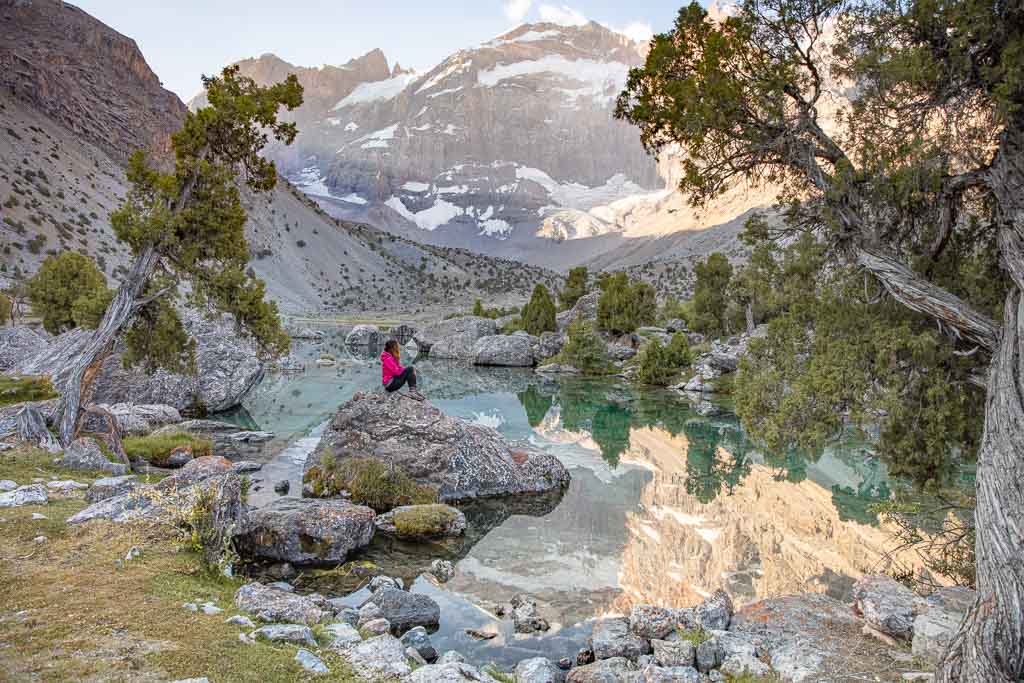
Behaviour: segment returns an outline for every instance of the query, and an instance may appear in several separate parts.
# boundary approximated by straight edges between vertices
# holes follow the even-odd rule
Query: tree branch
[[[971,342],[992,353],[998,346],[1000,326],[989,317],[975,310],[961,299],[921,277],[895,258],[877,251],[859,247],[857,251],[857,261],[877,276],[890,294],[907,308],[932,317],[950,327],[958,337]]]

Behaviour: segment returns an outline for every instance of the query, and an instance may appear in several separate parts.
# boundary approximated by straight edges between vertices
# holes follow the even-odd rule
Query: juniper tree
[[[787,368],[786,341],[795,350],[807,343],[793,324],[770,336],[762,360],[778,366],[773,389],[783,400],[809,406],[830,386],[858,378],[866,388],[882,372],[904,417],[919,431],[902,433],[895,443],[924,445],[928,456],[942,460],[956,455],[941,414],[969,422],[971,387],[984,391],[984,426],[976,447],[965,434],[965,448],[977,456],[976,556],[978,596],[938,668],[938,681],[1016,682],[1024,671],[1024,360],[1024,6],[1003,0],[743,0],[733,15],[715,21],[696,3],[682,9],[672,31],[655,37],[644,67],[632,70],[616,113],[639,126],[644,145],[655,151],[675,142],[684,150],[682,188],[698,206],[714,198],[736,180],[781,185],[789,235],[812,233],[827,255],[817,273],[831,280],[818,295],[825,300],[807,319],[820,330],[865,331],[891,332],[876,348],[889,356],[864,360],[863,349],[848,345],[841,354],[823,349],[812,358],[818,381],[799,382]],[[796,411],[797,423],[777,422],[781,441],[822,429],[814,415]],[[891,319],[869,327],[856,313]],[[841,90],[856,98],[845,106],[833,96]],[[861,405],[857,392],[834,405]],[[994,319],[992,300],[999,300],[1001,324]],[[850,286],[855,275],[864,278],[863,288]]]
[[[547,289],[543,284],[537,283],[535,287],[530,300],[524,308],[522,315],[524,329],[531,335],[539,335],[545,332],[556,330],[556,311],[555,306]]]
[[[72,251],[65,251],[58,255],[47,257],[34,276],[27,281],[26,290],[35,314],[41,317],[44,329],[52,334],[60,334],[79,325],[77,318],[84,317],[84,312],[91,302],[104,299],[108,292],[105,278],[92,259],[85,255]],[[74,314],[77,308],[79,315]]]
[[[587,293],[588,270],[585,266],[581,266],[570,269],[564,288],[559,295],[560,303],[563,309],[567,310],[573,307],[579,299]]]
[[[729,289],[733,273],[732,265],[724,255],[715,251],[695,266],[695,281],[693,305],[694,309],[693,328],[698,332],[716,337],[726,334],[729,330],[727,315],[727,306]]]
[[[281,83],[263,88],[230,66],[218,76],[202,78],[209,106],[186,114],[182,129],[173,135],[174,169],[166,173],[150,165],[141,151],[131,155],[127,175],[131,187],[122,206],[110,216],[114,232],[130,249],[135,259],[93,334],[75,362],[64,388],[59,415],[59,436],[64,445],[74,440],[81,408],[87,401],[92,369],[102,363],[120,337],[127,344],[126,364],[142,365],[148,370],[162,367],[181,372],[194,368],[194,345],[180,319],[174,304],[184,298],[194,307],[231,314],[241,331],[252,336],[263,354],[281,354],[287,350],[290,341],[282,329],[275,303],[266,301],[264,284],[248,271],[249,249],[244,233],[246,214],[242,205],[240,184],[257,193],[272,191],[278,179],[274,165],[259,153],[271,138],[289,145],[298,133],[295,124],[278,121],[279,108],[295,109],[302,103],[302,88],[293,74]],[[187,281],[189,288],[186,296],[180,286]]]

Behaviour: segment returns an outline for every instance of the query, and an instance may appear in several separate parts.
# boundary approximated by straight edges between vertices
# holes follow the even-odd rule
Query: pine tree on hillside
[[[531,299],[524,309],[522,316],[524,328],[530,335],[539,335],[544,332],[556,331],[556,311],[554,303],[546,287],[538,282],[534,289]]]

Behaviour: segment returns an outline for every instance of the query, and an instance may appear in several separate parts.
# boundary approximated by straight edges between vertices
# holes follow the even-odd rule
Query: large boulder
[[[636,667],[629,659],[622,657],[614,657],[595,662],[587,665],[574,668],[569,672],[566,679],[567,683],[629,683],[641,681]]]
[[[140,483],[135,475],[122,475],[124,476],[102,478],[94,481],[86,492],[85,497],[88,502],[94,503],[123,494],[129,493],[140,486]]]
[[[472,351],[476,341],[482,337],[497,335],[497,326],[494,320],[475,316],[464,316],[438,322],[418,331],[413,338],[420,351],[429,352],[432,358],[448,358],[464,360],[472,360]]]
[[[21,486],[11,491],[0,494],[0,508],[15,507],[20,507],[26,505],[46,505],[48,502],[48,496],[47,487],[42,484],[32,484]]]
[[[474,364],[482,366],[531,367],[535,364],[534,348],[536,344],[536,338],[528,335],[512,334],[514,335],[496,335],[484,337],[477,340],[473,349]]]
[[[94,403],[166,404],[180,411],[200,407],[213,412],[226,411],[238,405],[242,399],[264,376],[264,368],[253,343],[239,337],[229,316],[210,320],[192,310],[186,310],[182,317],[186,330],[197,340],[196,357],[198,371],[195,376],[183,376],[160,370],[151,375],[139,370],[128,370],[122,366],[123,342],[104,362],[92,385]],[[8,369],[11,374],[49,375],[58,391],[64,390],[74,362],[90,339],[92,331],[76,329],[55,338],[36,353],[23,358]]]
[[[92,437],[82,437],[72,442],[65,450],[59,461],[59,466],[66,469],[91,472],[105,472],[115,476],[122,476],[128,474],[128,468],[125,464],[112,462],[104,455],[97,442]]]
[[[373,604],[379,609],[383,618],[387,620],[396,632],[402,633],[417,626],[428,627],[438,625],[440,616],[440,607],[433,599],[426,595],[410,592],[396,588],[383,588],[376,591],[364,604]]]
[[[330,454],[339,462],[349,459],[372,459],[400,469],[418,483],[434,487],[441,502],[555,490],[568,484],[569,474],[558,460],[546,454],[511,447],[496,430],[446,415],[427,401],[414,401],[401,396],[376,392],[368,394],[358,393],[338,410],[316,448],[306,461],[305,472],[319,465],[323,456]]]
[[[913,624],[912,652],[915,656],[931,664],[937,664],[958,629],[961,622],[974,601],[976,595],[975,591],[966,588],[953,587],[940,589],[918,604],[918,613]]]
[[[278,498],[265,507],[251,511],[235,537],[235,543],[243,557],[286,562],[296,565],[344,562],[351,551],[369,544],[374,532],[374,512],[369,508],[352,504],[341,500],[326,500]]]
[[[139,405],[127,403],[118,403],[111,405],[103,405],[99,406],[114,416],[118,424],[122,436],[131,435],[145,435],[157,428],[182,422],[182,417],[178,409],[168,405],[152,404],[145,404]]]
[[[49,345],[50,341],[48,337],[23,326],[1,326],[0,331],[0,372],[4,372],[13,367],[26,358],[36,354]]]
[[[916,595],[908,588],[887,575],[868,575],[859,580],[853,590],[854,607],[871,627],[885,634],[899,639],[910,640],[913,635],[914,627]]]
[[[557,314],[556,319],[557,328],[560,332],[564,332],[572,323],[578,319],[582,319],[587,322],[595,323],[597,319],[598,303],[602,292],[598,290],[587,294],[581,297],[577,302],[572,309]]]
[[[376,326],[362,324],[354,327],[346,337],[345,342],[347,346],[374,347],[382,346],[388,337]]]
[[[517,665],[514,672],[517,683],[563,683],[565,675],[555,664],[545,657],[535,657],[520,661]]]

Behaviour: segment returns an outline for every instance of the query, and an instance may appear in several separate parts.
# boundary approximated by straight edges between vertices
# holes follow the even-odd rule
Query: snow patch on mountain
[[[493,87],[503,82],[540,75],[551,76],[570,82],[584,84],[580,87],[559,89],[562,93],[567,95],[572,99],[587,97],[604,107],[610,106],[625,85],[630,67],[625,63],[598,61],[587,59],[570,60],[560,55],[549,55],[537,60],[521,61],[508,64],[498,64],[494,68],[476,73],[479,85]]]
[[[349,95],[339,101],[331,110],[335,111],[346,107],[378,101],[392,100],[419,77],[414,73],[407,73],[388,79],[359,84]]]

